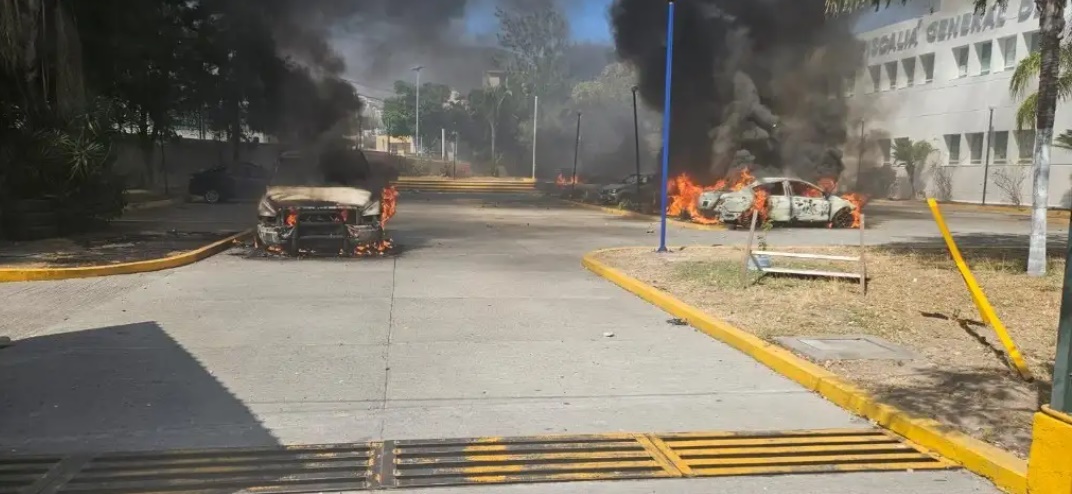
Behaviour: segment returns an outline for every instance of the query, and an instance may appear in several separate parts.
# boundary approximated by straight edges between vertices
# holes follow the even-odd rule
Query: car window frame
[[[782,194],[775,194],[769,191],[768,192],[768,199],[772,197],[779,196],[787,198],[791,197],[790,190],[786,187],[787,183],[786,179],[775,182],[758,182],[754,185],[752,187],[753,192],[758,189],[764,187],[773,187],[779,184],[783,189]]]
[[[784,181],[790,185],[786,190],[791,197],[798,197],[810,199],[827,199],[827,194],[823,189],[814,184],[801,180],[797,180],[789,179],[789,180]],[[814,196],[800,194],[794,193],[792,185],[795,183],[799,183],[819,191],[820,195]]]

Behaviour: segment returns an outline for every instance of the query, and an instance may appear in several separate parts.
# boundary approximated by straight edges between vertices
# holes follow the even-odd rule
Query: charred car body
[[[258,206],[257,243],[269,250],[294,255],[309,253],[322,253],[346,255],[358,253],[385,242],[384,225],[384,191],[394,177],[389,171],[373,168],[361,151],[344,145],[337,145],[320,155],[319,166],[315,166],[298,153],[286,153],[281,156],[272,179]]]
[[[620,182],[607,185],[601,188],[600,193],[600,202],[606,205],[622,205],[639,203],[638,196],[643,193],[646,185],[657,182],[658,178],[654,175],[650,174],[631,174]]]
[[[853,227],[856,205],[845,199],[827,192],[815,185],[801,180],[785,177],[773,177],[760,179],[737,191],[704,191],[698,199],[698,207],[702,215],[715,218],[727,224],[737,224],[750,219],[757,192],[761,191],[767,194],[767,211],[769,220],[776,223],[827,224],[839,228],[848,228]]]

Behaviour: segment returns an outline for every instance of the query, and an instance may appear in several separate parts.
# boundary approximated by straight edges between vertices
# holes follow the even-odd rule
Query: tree
[[[1016,115],[1016,123],[1019,128],[1034,127],[1037,118],[1038,98],[1038,92],[1030,90],[1033,82],[1035,82],[1039,76],[1041,68],[1041,52],[1033,52],[1019,62],[1010,80],[1010,91],[1015,98],[1023,99]],[[1072,44],[1066,43],[1060,47],[1059,56],[1059,69],[1056,83],[1058,98],[1063,100],[1072,96]]]
[[[567,81],[568,68],[567,51],[571,47],[568,21],[553,0],[507,0],[495,9],[499,25],[498,42],[504,53],[497,61],[498,66],[507,72],[507,82],[527,98],[538,94],[544,101],[551,102],[563,100],[568,97],[569,87]]]
[[[464,111],[453,98],[454,91],[445,84],[425,83],[421,85],[420,98],[421,142],[436,144],[442,139],[441,130],[445,129],[452,132],[458,127],[460,119],[464,118]],[[394,86],[396,96],[384,100],[384,123],[390,122],[389,129],[390,134],[395,137],[414,136],[416,121],[416,86],[402,81],[397,81]]]
[[[468,99],[470,107],[478,117],[486,123],[490,136],[490,153],[492,165],[498,165],[500,158],[497,148],[497,142],[498,130],[501,124],[501,112],[503,104],[511,95],[510,89],[501,85],[471,92]]]
[[[1065,28],[1065,0],[1035,0],[1035,8],[1039,9],[1040,19],[1038,65],[1038,88],[1035,98],[1035,137],[1033,159],[1032,227],[1030,237],[1027,273],[1033,276],[1044,276],[1047,268],[1046,246],[1047,242],[1047,221],[1050,154],[1053,138],[1053,127],[1057,101],[1061,93],[1060,80],[1062,61],[1061,38]],[[891,0],[826,0],[826,8],[828,15],[834,16],[857,10],[868,4],[876,9],[890,5]],[[977,12],[988,8],[1006,8],[1009,0],[973,0]],[[910,0],[900,0],[904,3]]]
[[[901,162],[905,167],[912,199],[916,197],[916,188],[915,184],[917,173],[919,166],[924,165],[929,156],[936,150],[929,142],[922,140],[914,142],[907,138],[899,138],[895,140],[892,151],[893,157],[897,162]]]

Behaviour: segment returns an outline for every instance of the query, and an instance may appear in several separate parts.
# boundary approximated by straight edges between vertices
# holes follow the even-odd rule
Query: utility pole
[[[1072,244],[1068,245],[1066,253],[1066,261],[1059,318],[1057,348],[1052,379],[1053,386],[1050,405],[1054,410],[1064,413],[1072,413]],[[1072,220],[1070,218],[1069,231],[1072,232]]]
[[[666,240],[667,222],[668,193],[667,189],[668,185],[670,142],[672,78],[674,25],[674,0],[669,0],[668,5],[668,15],[667,24],[665,80],[664,85],[663,138],[661,194],[660,232],[660,244],[657,252],[667,252]]]
[[[993,129],[993,120],[994,108],[990,106],[989,113],[989,118],[986,142],[986,154],[984,164],[984,172],[982,194],[982,204],[986,205],[986,200],[988,181],[988,173],[990,162],[990,154],[992,145]]]
[[[536,175],[536,152],[537,136],[538,122],[539,100],[538,96],[534,96],[534,105],[533,128],[532,153],[532,180],[535,181]]]
[[[445,128],[441,128],[441,160],[445,162],[446,156],[446,137]]]
[[[641,177],[639,145],[639,131],[638,122],[637,95],[638,87],[633,85],[632,90],[633,113],[634,119],[634,130],[635,152],[636,178],[636,198],[638,202],[641,198],[641,185],[640,181]]]
[[[575,144],[575,150],[573,164],[573,170],[571,184],[571,199],[575,192],[577,180],[577,171],[579,152],[581,125],[582,112],[577,111],[577,120]]]
[[[453,163],[453,178],[457,179],[457,169],[458,147],[458,132],[454,130],[453,135],[454,138],[453,155],[452,159]]]
[[[416,154],[420,155],[421,148],[420,147],[420,76],[423,66],[419,65],[412,68],[412,70],[416,73],[416,90],[415,113],[415,133],[413,141],[415,155]]]
[[[865,139],[864,138],[864,129],[865,121],[861,119],[859,120],[860,128],[860,132],[858,144],[858,154],[857,171],[856,173],[854,190],[859,190],[860,184],[860,179],[863,172],[863,160]],[[829,193],[837,193],[837,189],[833,191]]]

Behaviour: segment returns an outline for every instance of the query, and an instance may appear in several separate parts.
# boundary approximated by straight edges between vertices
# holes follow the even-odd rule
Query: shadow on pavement
[[[238,398],[153,321],[23,339],[0,351],[0,394],[0,445],[7,454],[52,454],[222,447],[271,447],[279,444]]]
[[[1008,255],[1012,253],[1019,253],[1026,258],[1029,238],[1026,234],[969,233],[965,234],[954,234],[953,238],[961,250],[976,249],[980,251],[990,249],[997,255]],[[944,237],[940,235],[914,236],[897,242],[886,243],[882,248],[892,250],[912,250],[922,248],[946,248]],[[1052,234],[1048,236],[1047,249],[1047,257],[1063,259],[1067,245],[1067,238],[1063,232],[1059,234]]]
[[[973,435],[1006,448],[1026,453],[1031,440],[1030,418],[1037,407],[1045,385],[1031,385],[1018,380],[1010,373],[995,373],[993,368],[968,368],[954,370],[930,369],[918,371],[919,379],[914,379],[914,384],[902,383],[877,388],[873,390],[874,397],[881,402],[888,403],[916,416],[934,419],[941,423],[965,430],[980,432]],[[988,396],[985,401],[979,396]]]

